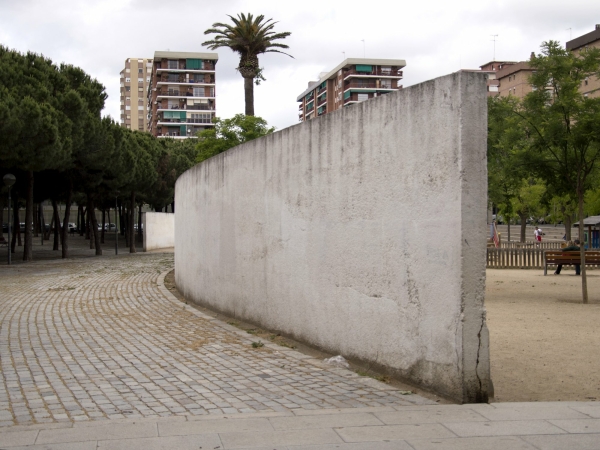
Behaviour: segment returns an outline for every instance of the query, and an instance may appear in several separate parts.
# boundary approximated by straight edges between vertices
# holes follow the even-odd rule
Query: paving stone
[[[491,436],[514,436],[538,434],[557,434],[566,433],[562,429],[549,423],[551,422],[540,420],[522,420],[518,421],[505,421],[483,422],[445,422],[444,425],[453,432],[460,437]]]
[[[511,436],[503,436],[501,437],[479,437],[448,439],[410,439],[408,442],[414,450],[537,450],[537,448],[526,442],[519,437]],[[565,450],[570,447],[565,447],[561,450]]]
[[[343,443],[342,439],[332,429],[313,429],[310,433],[300,430],[289,431],[257,432],[221,433],[220,436],[224,446],[227,449],[235,449],[247,447],[272,446],[288,446],[314,444],[320,444]]]
[[[306,416],[286,417],[278,417],[270,418],[269,421],[275,430],[307,430],[317,428],[325,428],[348,427],[384,425],[381,421],[377,419],[374,415],[366,413],[346,414]]]
[[[438,438],[457,437],[441,424],[404,424],[402,425],[374,426],[338,428],[337,433],[342,437],[345,442],[363,442],[393,440],[404,440],[412,438]]]
[[[220,449],[222,444],[218,434],[202,434],[204,435],[180,436],[153,438],[132,439],[101,441],[98,442],[99,448],[103,450],[197,450],[201,448],[208,449]]]
[[[393,387],[339,368],[330,367],[311,357],[270,343],[260,350],[251,348],[253,336],[182,304],[168,294],[158,277],[173,266],[173,254],[154,253],[34,263],[2,268],[0,278],[3,294],[0,300],[0,356],[12,355],[3,359],[3,387],[0,391],[0,425],[32,424],[36,421],[73,422],[134,417],[197,416],[205,415],[242,414],[254,411],[331,411],[336,409],[400,407],[409,404]],[[429,400],[416,396],[407,396],[424,402]]]

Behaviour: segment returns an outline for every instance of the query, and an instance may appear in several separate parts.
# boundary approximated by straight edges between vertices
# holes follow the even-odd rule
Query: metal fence
[[[549,241],[543,242],[527,241],[524,243],[513,241],[508,242],[504,241],[500,241],[500,247],[503,248],[522,249],[529,248],[536,249],[534,248],[549,249],[560,249],[563,244],[564,246],[565,241]]]

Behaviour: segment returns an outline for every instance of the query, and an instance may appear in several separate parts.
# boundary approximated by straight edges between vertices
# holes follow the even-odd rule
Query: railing
[[[179,75],[169,75],[168,77],[162,76],[158,81],[162,83],[168,82],[175,83],[186,83],[193,84],[191,83],[202,84],[214,84],[214,78],[210,77],[194,78],[188,79],[186,80],[185,76]]]
[[[487,256],[486,267],[493,269],[518,268],[525,269],[523,268],[544,269],[544,255],[545,249],[541,248],[524,248],[520,249],[514,248],[487,248]],[[595,269],[600,268],[600,265],[586,265],[586,267]]]
[[[180,103],[180,104],[163,106],[159,104],[158,109],[162,110],[166,109],[173,110],[214,110],[214,105],[210,104],[203,104],[189,105]]]
[[[344,89],[355,88],[381,89],[394,89],[391,84],[387,85],[380,83],[373,81],[355,80],[344,84]]]
[[[542,242],[528,241],[524,243],[512,241],[508,242],[505,241],[501,241],[501,248],[513,248],[517,249],[530,248],[555,249],[560,249],[565,242],[554,242],[550,241]]]
[[[317,102],[317,106],[320,106],[326,103],[327,99],[326,96],[323,96],[320,100],[318,97]]]
[[[381,68],[373,68],[372,72],[364,72],[362,71],[358,72],[354,69],[350,69],[344,72],[344,78],[350,75],[373,75],[388,76],[392,76],[403,77],[403,71],[399,69],[392,69],[388,71],[381,70]]]
[[[184,62],[180,62],[180,63],[175,66],[177,67],[170,65],[166,65],[166,67],[158,67],[157,69],[162,71],[165,70],[208,70],[212,71],[216,69],[215,68],[214,64],[206,62],[205,61],[200,69],[187,69],[186,65]]]

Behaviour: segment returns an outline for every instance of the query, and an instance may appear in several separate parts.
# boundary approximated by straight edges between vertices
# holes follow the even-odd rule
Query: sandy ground
[[[549,275],[544,277],[543,270],[487,270],[486,304],[491,347],[491,370],[496,402],[535,401],[600,400],[600,270],[588,270],[588,288],[590,303],[586,305],[581,304],[581,278],[574,275],[574,271],[565,268],[560,276]]]

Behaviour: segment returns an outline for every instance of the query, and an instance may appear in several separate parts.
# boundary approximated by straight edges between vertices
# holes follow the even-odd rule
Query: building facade
[[[391,92],[402,88],[401,81],[403,77],[403,69],[406,65],[405,60],[387,59],[348,58],[331,71],[323,74],[318,81],[309,82],[308,88],[296,98],[299,103],[299,121],[305,121],[313,118],[371,98]]]
[[[579,54],[589,48],[600,48],[600,24],[596,24],[595,28],[592,32],[585,34],[566,43],[566,49]],[[580,90],[585,97],[595,98],[600,97],[600,79],[597,75],[583,80]]]
[[[506,67],[510,65],[516,64],[516,62],[506,61],[497,61],[493,60],[481,66],[480,67],[480,71],[487,73],[488,78],[487,85],[488,96],[496,96],[499,91],[499,82],[497,78],[497,72]]]
[[[213,125],[212,121],[216,113],[216,88],[215,69],[218,58],[218,53],[201,53],[156,51],[154,57],[147,98],[149,106],[148,129],[155,137],[189,138],[193,137],[199,132]]]
[[[120,122],[121,126],[134,130],[147,131],[147,92],[150,81],[152,69],[152,59],[140,58],[128,58],[125,62],[125,66],[120,75]]]
[[[498,84],[498,95],[503,96],[515,96],[519,98],[523,98],[530,92],[532,92],[533,88],[529,82],[529,78],[533,72],[533,70],[526,61],[516,63],[505,66],[497,72],[496,76]]]

